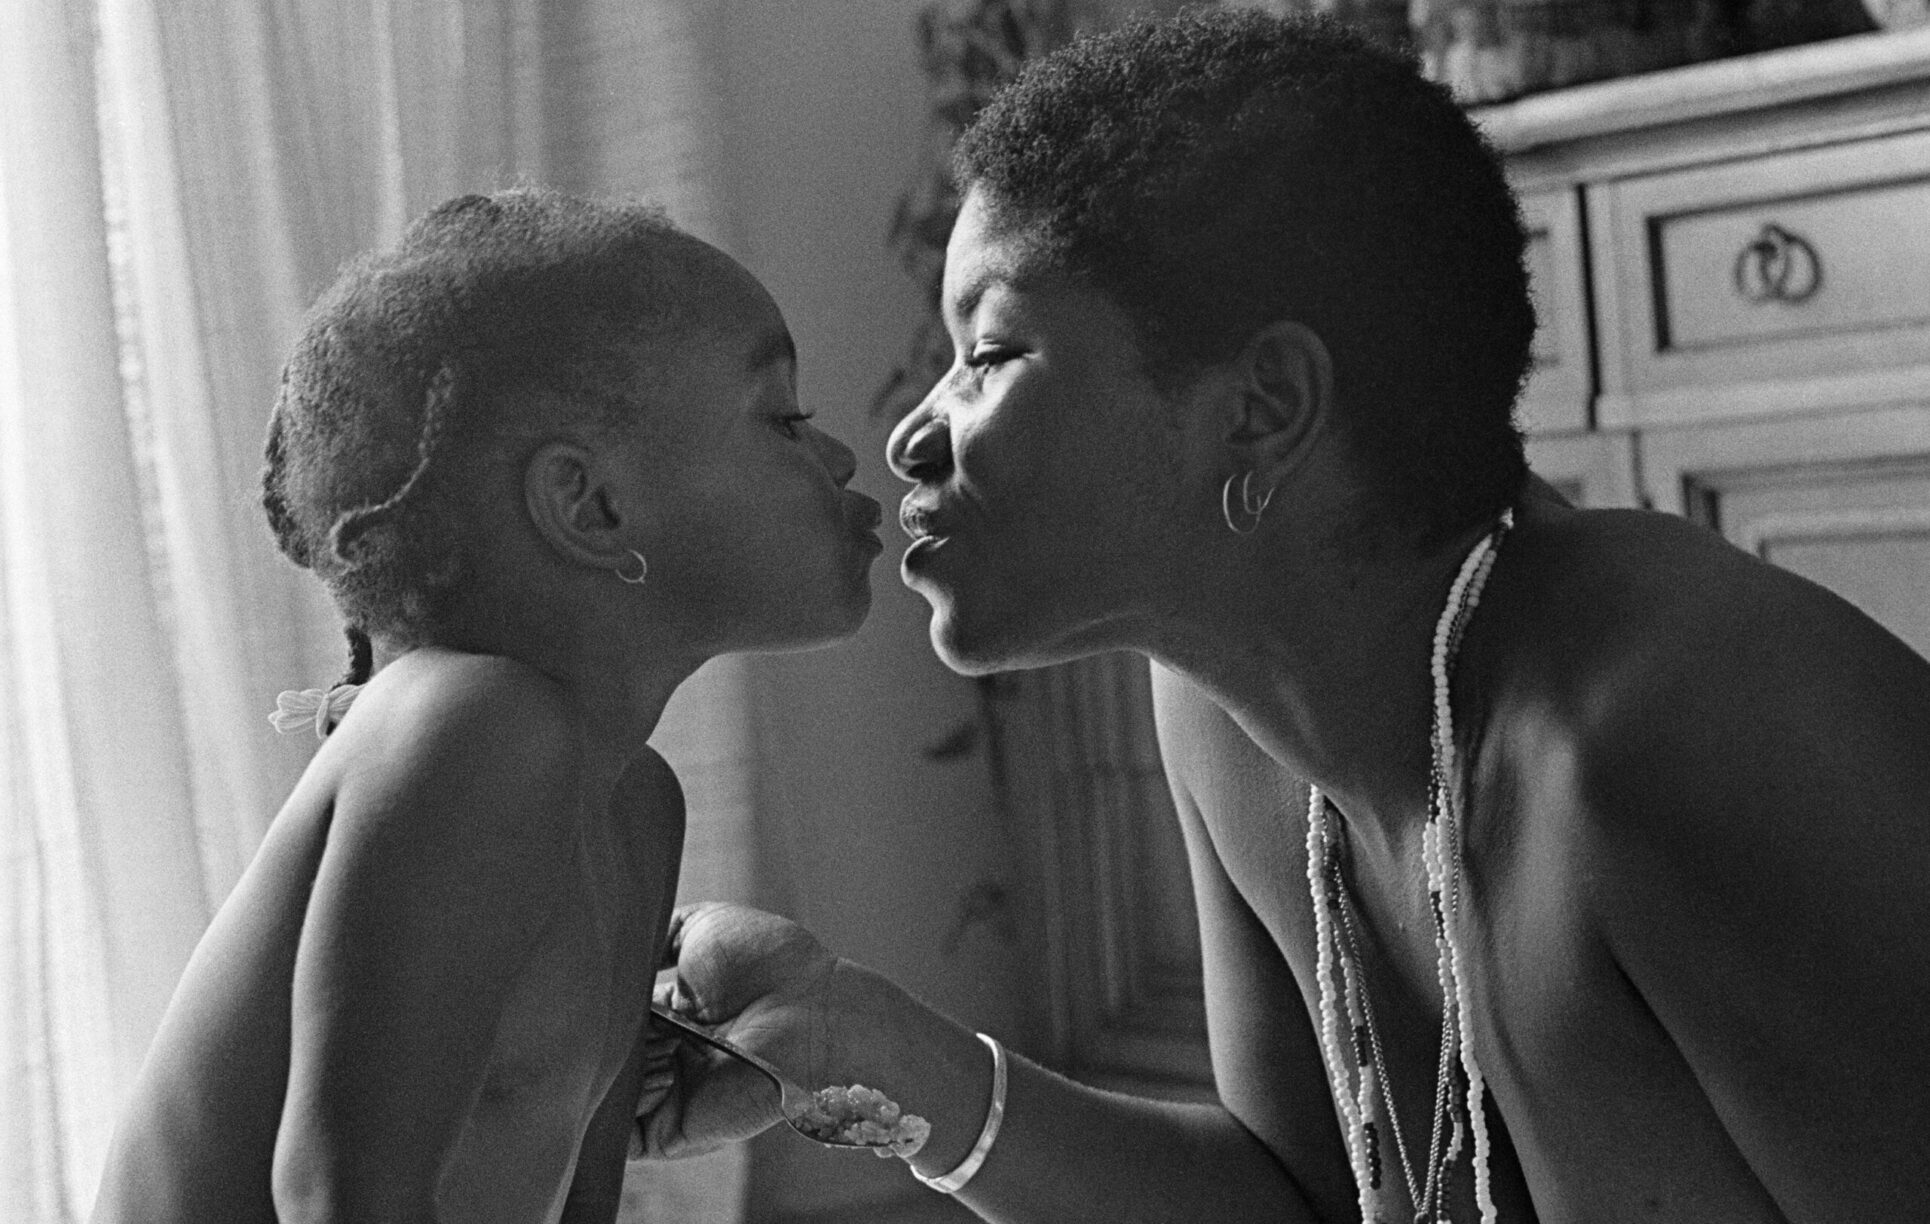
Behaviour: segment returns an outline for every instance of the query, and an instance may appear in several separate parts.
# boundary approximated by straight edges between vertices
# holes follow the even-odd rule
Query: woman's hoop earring
[[[641,585],[645,583],[649,569],[647,561],[641,553],[633,549],[628,550],[638,563],[638,573],[633,577],[624,573],[620,565],[616,571],[616,575],[622,582],[632,585]]]
[[[1256,530],[1276,491],[1276,487],[1269,487],[1263,496],[1256,501],[1251,490],[1252,474],[1250,470],[1240,477],[1229,475],[1222,489],[1222,506],[1223,516],[1230,530],[1237,535],[1250,535]],[[1240,482],[1240,507],[1244,518],[1250,521],[1243,528],[1236,519],[1232,503],[1233,484],[1237,478]]]

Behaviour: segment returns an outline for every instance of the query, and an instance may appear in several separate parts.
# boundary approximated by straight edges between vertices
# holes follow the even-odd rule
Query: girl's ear
[[[528,459],[524,471],[524,501],[538,536],[564,559],[595,568],[616,570],[632,557],[626,531],[635,529],[626,520],[620,496],[607,479],[601,463],[591,451],[574,443],[559,441],[544,444]]]
[[[1271,488],[1284,482],[1311,455],[1325,433],[1334,409],[1332,359],[1323,341],[1310,328],[1292,321],[1278,321],[1263,328],[1248,341],[1234,362],[1240,395],[1224,440],[1236,453],[1236,467],[1253,472],[1254,484]]]

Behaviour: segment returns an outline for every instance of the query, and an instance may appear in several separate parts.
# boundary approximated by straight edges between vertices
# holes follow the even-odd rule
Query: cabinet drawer
[[[1598,304],[1604,321],[1602,418],[1618,424],[1663,423],[1930,399],[1930,132],[1914,132],[1615,182],[1596,190],[1597,266],[1614,270],[1601,284]]]

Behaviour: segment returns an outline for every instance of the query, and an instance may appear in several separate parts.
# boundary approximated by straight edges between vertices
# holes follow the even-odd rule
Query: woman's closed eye
[[[995,367],[1015,358],[1018,354],[1015,349],[994,345],[981,345],[974,348],[966,357],[963,363],[967,368],[981,371]]]

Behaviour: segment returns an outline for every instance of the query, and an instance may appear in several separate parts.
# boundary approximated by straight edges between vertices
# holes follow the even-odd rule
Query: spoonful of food
[[[827,1147],[871,1150],[880,1157],[900,1156],[908,1158],[923,1147],[931,1128],[923,1117],[905,1113],[883,1093],[861,1085],[831,1086],[812,1091],[799,1086],[767,1061],[677,1013],[661,1002],[651,1003],[651,1014],[680,1032],[759,1071],[778,1089],[781,1117],[796,1132]]]

